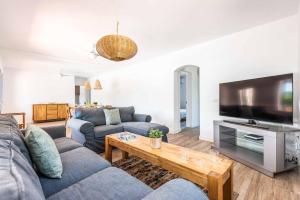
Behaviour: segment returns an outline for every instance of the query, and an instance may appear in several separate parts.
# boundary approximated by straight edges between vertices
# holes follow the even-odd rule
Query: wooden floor
[[[292,171],[283,173],[278,175],[274,178],[271,178],[244,165],[237,162],[234,163],[233,180],[233,190],[239,194],[238,200],[300,200],[300,170],[299,168]],[[211,149],[211,142],[204,141],[198,139],[199,135],[199,129],[186,129],[182,133],[176,134],[169,134],[168,137],[170,143],[190,148],[199,151],[215,155],[223,156],[218,154],[215,150]],[[113,161],[120,159],[121,155],[120,151],[113,151]],[[68,130],[68,135],[70,134]]]
[[[233,182],[233,190],[239,193],[238,200],[270,200],[274,199],[279,200],[300,200],[300,172],[299,168],[295,170],[277,175],[275,178],[271,178],[244,165],[237,162],[234,163]],[[177,134],[169,134],[169,142],[178,145],[190,148],[198,151],[205,152],[211,154],[217,155],[218,154],[215,150],[211,149],[211,142],[203,141],[198,139],[199,133],[199,129],[186,129],[183,133]]]

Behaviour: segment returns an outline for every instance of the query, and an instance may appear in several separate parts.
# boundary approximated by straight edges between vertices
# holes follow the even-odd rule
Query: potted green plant
[[[149,133],[150,143],[152,148],[158,149],[161,148],[161,144],[163,133],[163,132],[157,129],[151,129]]]

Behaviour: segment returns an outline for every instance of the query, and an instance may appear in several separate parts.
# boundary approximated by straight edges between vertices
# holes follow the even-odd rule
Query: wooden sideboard
[[[68,119],[69,115],[69,108],[68,104],[33,104],[33,108],[32,106],[33,112],[31,113],[33,113],[32,117],[34,122],[40,122],[53,121],[64,120]]]

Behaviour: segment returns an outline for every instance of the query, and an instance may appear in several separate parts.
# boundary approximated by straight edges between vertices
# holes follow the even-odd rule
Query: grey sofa
[[[139,200],[168,200],[166,199],[179,200],[184,199],[186,200],[207,199],[207,197],[200,189],[190,182],[182,179],[176,179],[165,184],[156,190],[153,190],[142,182],[126,173],[126,172],[114,167],[100,156],[71,139],[65,137],[65,131],[64,127],[44,128],[53,138],[60,154],[63,166],[63,173],[61,179],[53,179],[45,177],[36,171],[32,162],[21,131],[18,129],[16,121],[12,118],[0,116],[0,198],[8,200],[41,200],[45,199],[54,200]]]
[[[68,121],[68,125],[72,130],[72,138],[90,149],[98,153],[104,152],[105,135],[126,131],[145,136],[148,136],[149,131],[152,129],[158,129],[164,132],[163,141],[167,142],[167,135],[169,131],[168,127],[155,123],[151,123],[151,116],[142,114],[136,114],[133,106],[129,107],[119,107],[121,122],[123,123],[116,125],[106,125],[105,115],[102,108],[76,108],[73,118]]]

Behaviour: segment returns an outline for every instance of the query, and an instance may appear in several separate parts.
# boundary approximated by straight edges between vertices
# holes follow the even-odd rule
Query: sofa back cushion
[[[18,125],[16,121],[12,116],[4,115],[0,115],[0,140],[10,140],[18,147],[20,151],[25,157],[29,163],[30,164],[32,164],[31,157],[30,159],[30,154],[28,150],[24,140],[24,136],[18,127]]]
[[[75,111],[75,118],[90,122],[96,126],[105,125],[106,123],[105,115],[103,109],[101,108],[77,108]]]
[[[0,195],[1,199],[22,200],[41,200],[45,199],[39,180],[37,175],[33,169],[19,149],[12,140],[5,140],[1,139],[0,142]]]
[[[123,122],[129,122],[133,121],[135,110],[133,106],[129,106],[131,107],[117,107],[119,110],[122,123]]]

